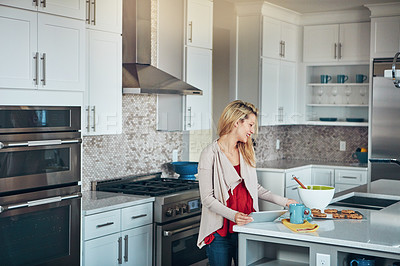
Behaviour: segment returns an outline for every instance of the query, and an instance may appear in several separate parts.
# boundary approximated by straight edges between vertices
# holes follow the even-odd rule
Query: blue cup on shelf
[[[367,77],[366,75],[360,74],[356,74],[356,83],[364,83],[362,82],[366,81]]]
[[[328,75],[322,75],[320,76],[321,80],[321,83],[325,83],[323,84],[327,83],[332,80],[332,77]]]
[[[307,219],[311,217],[311,209],[306,207],[302,204],[297,203],[295,204],[290,204],[289,207],[290,219],[290,223],[295,224],[303,224],[305,219]]]
[[[344,83],[348,80],[348,76],[346,75],[337,75],[337,83]]]

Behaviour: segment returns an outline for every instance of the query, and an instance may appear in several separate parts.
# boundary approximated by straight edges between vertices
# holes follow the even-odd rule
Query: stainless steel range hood
[[[151,57],[151,1],[147,0],[124,0],[123,5],[123,60],[122,79],[123,93],[143,93],[191,95],[195,94],[202,95],[202,91],[155,67],[150,65]]]

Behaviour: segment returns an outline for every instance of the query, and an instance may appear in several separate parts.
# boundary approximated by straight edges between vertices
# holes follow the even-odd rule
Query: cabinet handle
[[[125,251],[124,257],[124,261],[127,262],[128,262],[128,235],[125,235],[124,240],[125,247],[124,248],[124,253]]]
[[[87,132],[90,132],[90,106],[87,106],[85,110],[87,113],[87,123],[86,128]]]
[[[188,107],[188,111],[189,115],[188,114],[189,118],[189,122],[187,124],[188,127],[192,127],[191,119],[192,115],[192,111],[191,107]]]
[[[357,179],[357,177],[355,176],[341,176],[341,178],[346,179]]]
[[[146,214],[141,214],[143,215],[132,216],[131,219],[136,219],[140,218],[145,217],[148,215]]]
[[[42,62],[42,71],[43,69],[42,77],[41,82],[42,80],[42,85],[45,86],[46,84],[46,53],[43,53],[41,58]]]
[[[100,228],[112,225],[115,223],[113,222],[108,222],[108,223],[97,225],[96,224],[96,228]]]
[[[282,41],[280,41],[279,54],[280,57],[282,57]]]
[[[93,0],[92,5],[93,3],[93,19],[92,21],[93,25],[96,25],[96,0]]]
[[[338,58],[337,57],[337,43],[335,43],[334,46],[334,59]]]
[[[341,49],[342,49],[342,45],[340,42],[338,45],[338,59],[341,59],[342,58],[342,54]]]
[[[96,131],[96,127],[95,122],[96,124],[95,117],[95,106],[93,106],[91,110],[93,113],[93,122],[92,129],[94,133]]]
[[[285,51],[286,47],[285,46],[285,41],[282,41],[283,48],[282,51],[282,57],[285,57]]]
[[[35,81],[35,85],[38,85],[39,81],[39,54],[40,53],[36,52],[34,57],[33,57],[35,60],[35,69],[36,73],[35,74],[35,78],[33,80]]]
[[[278,110],[278,120],[279,122],[283,122],[283,109],[284,111],[283,107],[279,107]]]
[[[41,0],[41,4],[43,8],[46,8],[46,0]]]
[[[35,4],[33,5],[37,7],[38,5],[38,0],[34,0],[31,2]]]
[[[86,2],[87,8],[87,12],[86,16],[87,14],[86,23],[89,24],[90,24],[90,13],[91,15],[90,8],[90,0],[87,0]]]
[[[296,190],[297,188],[297,186],[291,189],[292,190]]]
[[[118,264],[122,264],[122,237],[119,237],[118,240]]]
[[[190,34],[188,39],[190,43],[191,42],[192,44],[192,36],[193,26],[193,22],[191,21],[189,22]]]

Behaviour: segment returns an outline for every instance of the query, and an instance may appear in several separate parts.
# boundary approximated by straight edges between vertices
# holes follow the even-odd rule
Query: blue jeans
[[[229,234],[225,237],[221,237],[218,233],[214,233],[215,239],[208,245],[206,245],[206,253],[209,260],[210,266],[231,266],[232,258],[237,266],[238,264],[238,234],[236,233]]]

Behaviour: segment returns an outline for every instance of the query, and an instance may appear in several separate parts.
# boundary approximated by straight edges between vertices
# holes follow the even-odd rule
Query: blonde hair
[[[256,115],[255,126],[255,130],[254,134],[257,134],[258,130],[257,115],[258,117],[258,110],[253,104],[239,100],[237,100],[228,104],[223,111],[220,117],[218,124],[218,133],[219,137],[220,137],[229,133],[233,130],[235,123],[240,120],[243,122],[246,119],[252,114]],[[250,140],[245,143],[241,142],[238,142],[238,148],[240,152],[244,158],[245,162],[254,167],[256,163],[254,149],[252,140]]]

